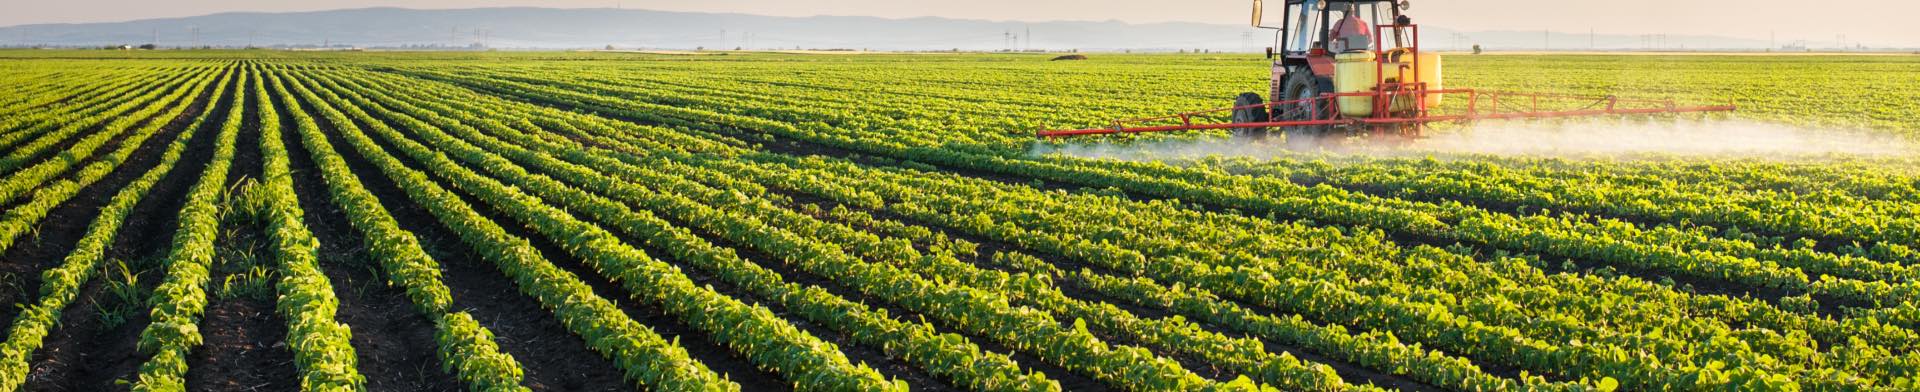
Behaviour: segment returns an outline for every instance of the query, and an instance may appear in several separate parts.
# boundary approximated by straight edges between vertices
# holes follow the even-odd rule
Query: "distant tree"
[[[614,45],[609,44],[605,46],[605,50],[612,51],[610,50],[615,50],[615,49]]]
[[[1483,51],[1481,45],[1477,44],[1475,44],[1472,48],[1473,54],[1477,55],[1482,53]]]

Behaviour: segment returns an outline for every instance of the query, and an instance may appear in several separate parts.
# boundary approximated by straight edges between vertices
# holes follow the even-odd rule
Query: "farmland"
[[[1224,133],[1037,142],[1032,131],[1224,105],[1220,91],[1264,91],[1266,65],[1246,55],[1102,55],[1072,63],[1020,55],[888,55],[549,53],[16,52],[0,55],[0,321],[0,390],[996,390],[1581,391],[1644,390],[1913,390],[1920,362],[1920,161],[1910,155],[1845,156],[1664,155],[1591,157],[1281,152],[1168,160],[1099,159],[1035,152],[1072,143],[1129,143],[1221,139]],[[1463,56],[1449,57],[1449,83],[1495,89],[1604,94],[1621,91],[1742,106],[1738,119],[1826,129],[1851,128],[1901,141],[1920,136],[1920,56]]]

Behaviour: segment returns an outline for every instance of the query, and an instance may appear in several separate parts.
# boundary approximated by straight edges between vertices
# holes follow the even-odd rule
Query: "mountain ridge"
[[[1272,32],[1242,26],[1188,22],[1132,23],[1120,21],[1056,21],[1036,22],[957,19],[931,16],[900,19],[866,16],[824,16],[792,17],[743,14],[600,8],[500,7],[449,9],[376,7],[320,11],[274,12],[237,11],[195,16],[156,18],[114,22],[33,24],[0,27],[0,46],[84,46],[157,44],[162,47],[213,46],[315,47],[324,46],[379,47],[480,47],[542,49],[618,48],[689,49],[794,49],[945,50],[975,51],[1016,49],[1109,51],[1126,50],[1163,51],[1183,50],[1258,51],[1271,44]],[[1461,50],[1473,42],[1494,50],[1589,49],[1611,50],[1643,48],[1644,40],[1638,36],[1596,35],[1587,47],[1588,34],[1552,33],[1551,42],[1569,42],[1562,47],[1551,46],[1540,32],[1464,32],[1429,26],[1425,32],[1429,46]],[[1764,48],[1766,42],[1726,37],[1668,36],[1666,48]],[[1469,40],[1454,39],[1455,32],[1466,35]],[[1030,31],[1033,37],[1010,38]]]

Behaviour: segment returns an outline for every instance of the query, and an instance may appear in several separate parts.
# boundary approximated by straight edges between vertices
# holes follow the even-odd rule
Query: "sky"
[[[303,11],[384,6],[415,8],[461,8],[518,6],[569,8],[624,8],[681,11],[731,12],[783,16],[852,15],[897,18],[932,16],[967,19],[1034,21],[1069,20],[1115,20],[1138,23],[1183,22],[1242,24],[1249,20],[1250,0],[666,0],[149,0],[4,0],[9,3],[0,14],[0,26],[24,24],[96,22],[187,16],[234,11]],[[1854,0],[1822,3],[1846,5],[1827,8],[1811,7],[1806,1],[1784,0],[1413,0],[1410,13],[1418,23],[1467,31],[1546,30],[1568,33],[1708,35],[1755,39],[1776,39],[1782,44],[1805,40],[1812,46],[1832,46],[1841,39],[1873,46],[1920,47],[1920,24],[1910,20],[1920,13],[1920,0]]]

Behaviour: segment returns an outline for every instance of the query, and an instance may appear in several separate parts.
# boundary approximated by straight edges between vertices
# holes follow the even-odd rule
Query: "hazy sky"
[[[891,17],[939,16],[972,19],[1041,21],[1046,20],[1118,20],[1132,22],[1182,21],[1227,24],[1245,23],[1251,0],[606,0],[401,0],[383,1],[361,0],[5,0],[0,25],[111,21],[195,15],[229,11],[286,11],[391,6],[415,8],[453,8],[515,6],[537,6],[579,8],[617,7],[665,10],[733,12],[786,16],[855,15]],[[1880,46],[1920,46],[1920,23],[1912,19],[1920,13],[1920,0],[1857,0],[1814,2],[1787,0],[1415,0],[1411,13],[1422,24],[1474,31],[1497,30],[1551,30],[1573,33],[1592,29],[1604,34],[1696,34],[1763,39],[1776,32],[1782,44],[1805,39],[1817,46],[1830,46],[1844,33],[1848,41]],[[1822,8],[1808,4],[1836,5]]]

